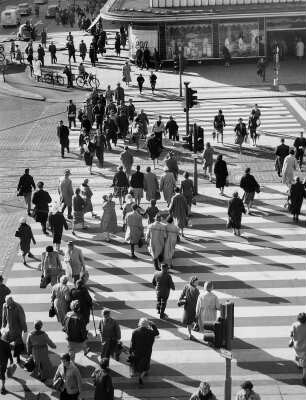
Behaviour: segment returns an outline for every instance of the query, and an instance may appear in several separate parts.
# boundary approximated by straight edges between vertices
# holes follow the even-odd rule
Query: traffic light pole
[[[183,96],[182,91],[182,52],[180,49],[179,54],[179,97],[182,97]]]
[[[187,99],[188,93],[188,88],[189,82],[184,82],[185,88],[185,109],[186,123],[186,136],[189,136],[189,107]]]
[[[227,320],[226,343],[226,349],[231,352],[232,348],[232,340],[234,336],[234,304],[232,303],[228,302],[222,306],[221,311],[221,316]],[[225,384],[224,387],[224,400],[231,400],[232,390],[231,364],[231,358],[226,358]]]

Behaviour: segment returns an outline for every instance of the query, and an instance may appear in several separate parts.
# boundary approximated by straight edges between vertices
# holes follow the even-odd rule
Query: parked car
[[[19,13],[18,13],[16,8],[8,8],[1,12],[1,24],[3,27],[4,28],[8,27],[19,26],[21,21],[21,19]]]
[[[58,9],[58,5],[52,4],[54,5],[49,5],[47,9],[47,11],[45,17],[46,18],[55,18],[56,12],[57,12],[59,8]]]
[[[30,5],[28,4],[30,3],[21,3],[19,4],[18,5],[18,9],[21,16],[27,16],[31,14],[32,13],[32,9]]]
[[[33,3],[35,5],[43,5],[48,3],[48,0],[34,0]]]

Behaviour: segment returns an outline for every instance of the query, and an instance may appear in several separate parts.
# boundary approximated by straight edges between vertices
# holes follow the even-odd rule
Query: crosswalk
[[[210,382],[219,399],[223,399],[224,360],[217,352],[201,343],[201,334],[195,333],[196,341],[186,340],[186,329],[181,323],[182,309],[177,307],[177,300],[184,286],[192,275],[197,274],[201,283],[211,279],[215,285],[215,292],[222,303],[229,299],[235,303],[235,336],[233,350],[232,371],[234,392],[242,380],[251,379],[260,395],[270,394],[274,386],[281,383],[284,387],[300,384],[300,375],[293,361],[293,351],[288,346],[290,326],[295,320],[298,313],[305,311],[305,216],[299,226],[293,225],[290,216],[277,204],[283,204],[285,197],[284,189],[277,185],[269,185],[269,190],[278,191],[278,199],[266,200],[265,187],[258,196],[258,202],[253,215],[243,216],[243,233],[240,238],[225,230],[226,216],[226,199],[216,205],[213,196],[215,189],[207,185],[205,191],[209,197],[194,208],[193,227],[186,230],[186,236],[177,247],[172,273],[176,290],[171,292],[166,311],[170,319],[163,321],[159,320],[155,308],[155,293],[151,285],[154,269],[146,248],[137,249],[137,260],[131,260],[129,246],[125,244],[121,228],[108,244],[99,235],[99,220],[91,217],[85,218],[89,230],[77,232],[77,236],[73,237],[70,230],[64,233],[63,244],[71,239],[82,249],[89,274],[89,287],[95,303],[95,319],[99,319],[103,307],[111,308],[113,317],[121,324],[123,345],[129,346],[132,330],[136,327],[139,317],[147,317],[155,321],[160,331],[160,336],[154,344],[150,374],[147,378],[143,390],[131,377],[125,353],[119,362],[111,359],[111,367],[117,397],[137,399],[170,398],[187,399],[195,389],[199,381],[204,379]],[[56,320],[48,317],[50,298],[50,288],[39,289],[40,273],[38,267],[40,255],[52,240],[41,233],[39,224],[33,223],[32,227],[37,244],[32,251],[36,258],[24,266],[18,256],[7,281],[16,301],[21,303],[25,309],[29,330],[35,320],[42,319],[46,331],[57,345],[56,354],[50,355],[54,366],[58,363],[58,354],[65,352],[67,348],[65,336]],[[90,352],[87,358],[79,354],[76,359],[81,368],[84,379],[85,398],[91,398],[92,390],[89,384],[89,373],[96,364],[94,353]],[[99,214],[101,210],[101,196],[110,191],[100,176],[91,176],[90,182],[94,192],[93,200],[94,210]],[[92,322],[90,326],[90,342],[93,352],[99,349]],[[8,390],[21,391],[21,385],[16,381],[8,380]],[[35,379],[27,376],[26,385],[30,388],[38,386]],[[117,211],[119,228],[122,225],[122,216],[118,206]],[[58,195],[54,192],[52,197],[56,200]]]

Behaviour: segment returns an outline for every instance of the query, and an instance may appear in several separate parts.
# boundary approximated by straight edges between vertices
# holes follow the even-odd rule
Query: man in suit
[[[295,157],[298,161],[299,163],[300,169],[302,168],[303,160],[304,155],[306,146],[306,138],[303,137],[303,132],[301,132],[300,135],[300,137],[297,137],[294,142],[295,152]]]
[[[275,168],[277,172],[279,177],[281,177],[281,173],[285,157],[289,155],[289,146],[285,144],[285,140],[283,137],[281,140],[281,144],[278,146],[277,147],[275,153],[276,157],[275,164]]]
[[[242,144],[245,140],[247,136],[247,133],[246,124],[244,123],[242,118],[239,118],[237,125],[235,127],[234,131],[236,134],[236,136],[235,143],[239,145],[239,149],[240,155],[242,152]]]

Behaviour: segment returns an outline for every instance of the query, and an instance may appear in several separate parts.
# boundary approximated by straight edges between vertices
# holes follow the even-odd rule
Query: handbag
[[[46,288],[51,281],[51,278],[48,276],[46,276],[42,275],[41,278],[40,284],[40,288]]]
[[[226,229],[231,229],[233,226],[232,220],[229,218],[226,224]]]
[[[17,196],[23,196],[23,192],[22,189],[19,189],[17,192]]]
[[[192,330],[196,332],[199,332],[200,330],[200,328],[198,322],[194,322],[194,324]]]
[[[56,316],[56,310],[53,303],[52,303],[49,310],[49,317],[52,318],[55,316]]]
[[[24,366],[24,368],[29,372],[33,372],[35,368],[35,364],[34,360],[32,356],[31,356],[25,361]]]
[[[178,304],[177,302],[178,307],[184,306],[186,303],[186,297],[184,297],[178,301]]]

